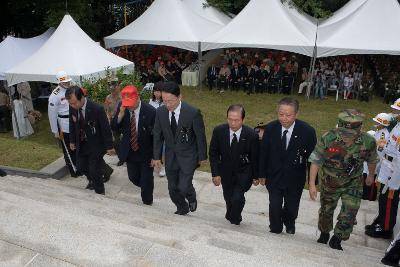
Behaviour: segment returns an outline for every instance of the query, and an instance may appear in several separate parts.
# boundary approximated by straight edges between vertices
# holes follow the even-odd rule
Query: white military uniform
[[[400,189],[400,123],[397,124],[392,130],[389,135],[388,141],[383,150],[383,157],[378,177],[379,182],[386,185],[389,189],[396,190]]]
[[[383,128],[383,129],[378,130],[374,133],[374,137],[376,141],[377,145],[377,152],[379,160],[377,164],[375,174],[378,174],[379,172],[381,163],[384,156],[383,150],[386,144],[389,137],[389,132],[387,128]],[[366,162],[364,162],[364,168],[363,173],[369,174],[368,167],[368,166]]]
[[[63,133],[69,133],[69,105],[68,101],[65,97],[66,89],[59,85],[54,89],[49,98],[48,105],[48,113],[51,130],[54,134],[59,132],[58,125]]]

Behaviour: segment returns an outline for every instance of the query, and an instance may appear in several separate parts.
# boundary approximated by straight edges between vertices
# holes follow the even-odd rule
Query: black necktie
[[[233,133],[233,137],[231,143],[231,151],[233,155],[236,155],[238,150],[238,141],[236,133]]]
[[[177,127],[175,116],[175,112],[171,112],[171,128],[173,136],[175,136],[176,133]]]
[[[281,141],[282,145],[282,150],[285,151],[286,151],[287,147],[287,136],[288,130],[284,130]]]

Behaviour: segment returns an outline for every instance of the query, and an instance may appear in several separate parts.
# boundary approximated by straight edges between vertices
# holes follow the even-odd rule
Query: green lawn
[[[245,124],[254,127],[260,122],[268,122],[276,118],[276,104],[283,95],[258,94],[249,96],[242,92],[227,92],[220,94],[215,91],[208,91],[208,89],[198,90],[186,87],[182,89],[183,99],[189,103],[201,109],[203,114],[206,126],[206,133],[208,141],[210,141],[212,130],[216,125],[226,122],[226,109],[231,104],[239,103],[243,104],[246,110],[246,117]],[[51,135],[46,113],[41,121],[35,128],[35,134],[29,137],[17,141],[11,134],[0,134],[0,165],[13,166],[38,170],[62,155],[61,150],[53,136]],[[364,130],[370,130],[373,124],[372,117],[381,112],[390,112],[390,105],[383,104],[380,98],[376,98],[371,102],[367,103],[354,100],[340,100],[336,103],[333,96],[326,100],[305,100],[304,96],[295,96],[300,102],[300,119],[304,120],[312,125],[316,130],[319,137],[323,132],[335,126],[337,113],[344,108],[357,108],[366,114],[367,118],[365,123]],[[207,163],[199,169],[209,172],[209,167]]]

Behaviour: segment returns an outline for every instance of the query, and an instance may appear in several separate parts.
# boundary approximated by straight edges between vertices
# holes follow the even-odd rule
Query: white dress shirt
[[[85,110],[86,112],[87,100],[85,97],[85,102],[84,104],[80,109],[82,113],[84,120],[86,116]],[[80,116],[79,109],[78,111],[78,117]]]
[[[283,137],[283,133],[286,129],[288,131],[286,135],[286,150],[288,146],[291,138],[291,134],[292,135],[295,124],[295,122],[287,129],[282,126],[281,129],[281,138]]]
[[[230,144],[231,144],[233,139],[233,135],[234,133],[236,134],[238,143],[239,143],[241,133],[242,129],[242,127],[235,132],[231,129],[230,130]]]
[[[181,101],[180,101],[178,106],[177,107],[174,111],[175,115],[176,125],[178,125],[179,119],[181,108]],[[169,121],[171,125],[171,123],[172,112],[170,112],[169,110]]]

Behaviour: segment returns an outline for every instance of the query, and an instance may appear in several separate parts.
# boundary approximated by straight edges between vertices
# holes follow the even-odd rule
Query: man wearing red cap
[[[153,168],[151,164],[153,150],[153,137],[152,133],[154,124],[156,111],[154,107],[145,102],[141,102],[136,87],[132,85],[128,85],[122,89],[121,94],[122,101],[118,106],[117,111],[111,122],[111,126],[114,131],[122,131],[123,137],[119,147],[118,154],[120,160],[127,163],[128,178],[133,184],[141,188],[141,194],[142,202],[146,205],[152,205],[153,201],[154,178],[153,173]]]

